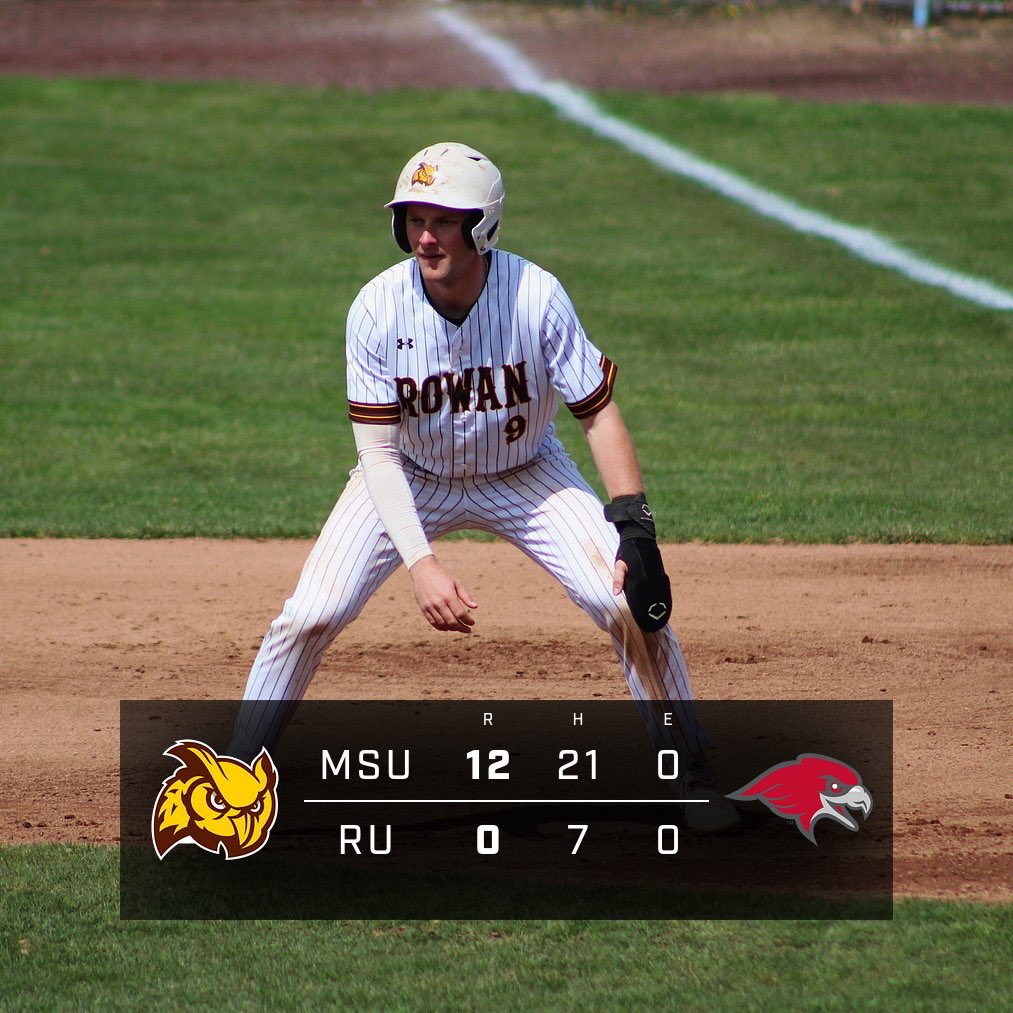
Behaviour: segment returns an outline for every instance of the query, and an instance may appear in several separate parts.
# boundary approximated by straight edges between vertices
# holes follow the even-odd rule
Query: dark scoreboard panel
[[[859,769],[875,805],[854,831],[831,818],[816,824],[814,844],[788,819],[759,803],[744,805],[742,828],[723,836],[697,836],[686,827],[686,807],[707,804],[682,778],[687,758],[678,729],[687,717],[665,704],[598,701],[382,701],[303,702],[269,751],[277,771],[277,817],[262,848],[235,862],[185,841],[159,859],[152,845],[152,809],[163,782],[179,764],[163,752],[178,740],[200,740],[220,756],[227,755],[238,704],[198,702],[124,702],[122,709],[122,910],[123,917],[458,918],[890,917],[892,910],[892,817],[891,708],[888,702],[741,701],[700,704],[699,717],[713,740],[714,791],[733,792],[769,768],[802,754],[826,754]]]

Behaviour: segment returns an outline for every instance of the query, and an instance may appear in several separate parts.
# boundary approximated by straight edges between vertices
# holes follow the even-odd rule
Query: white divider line
[[[485,31],[451,9],[434,10],[433,17],[445,29],[496,67],[517,91],[540,96],[562,115],[663,169],[688,178],[768,218],[776,220],[801,233],[815,235],[837,243],[865,261],[897,271],[915,281],[947,290],[956,296],[990,309],[1013,310],[1013,294],[983,279],[953,271],[906,250],[873,231],[845,224],[753,184],[748,180],[602,110],[588,95],[565,83],[548,81],[518,49],[509,43]]]

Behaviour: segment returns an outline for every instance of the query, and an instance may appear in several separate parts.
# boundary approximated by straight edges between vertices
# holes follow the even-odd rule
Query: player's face
[[[466,243],[461,226],[468,216],[468,212],[420,204],[411,204],[407,206],[406,225],[409,244],[422,272],[423,278],[428,284],[452,289],[460,285],[469,285],[479,278],[484,279],[484,269],[480,255]]]

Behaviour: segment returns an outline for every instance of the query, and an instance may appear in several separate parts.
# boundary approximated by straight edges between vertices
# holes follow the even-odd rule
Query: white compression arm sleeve
[[[413,496],[402,467],[399,446],[399,427],[395,425],[373,425],[352,422],[352,428],[365,483],[375,509],[388,535],[409,569],[420,559],[433,553],[419,519]]]

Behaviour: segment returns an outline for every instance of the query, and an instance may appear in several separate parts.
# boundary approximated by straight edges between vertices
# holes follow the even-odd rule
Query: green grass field
[[[822,241],[801,238],[588,136],[528,98],[483,92],[366,94],[243,86],[0,79],[0,536],[315,535],[355,459],[344,405],[343,314],[358,286],[397,257],[382,207],[404,158],[424,144],[450,134],[487,150],[505,170],[509,192],[503,244],[560,275],[594,340],[621,365],[618,398],[634,432],[663,538],[725,540],[1010,542],[1011,319],[864,264]],[[1000,955],[1010,932],[1009,907],[902,901],[893,923],[700,922],[632,923],[122,923],[117,919],[115,851],[100,847],[0,849],[0,1004],[5,1008],[332,1005],[360,1008],[1000,1008],[1011,1001]],[[948,266],[1013,284],[1013,118],[1009,109],[817,105],[758,99],[606,95],[608,108],[800,201],[883,233]],[[583,467],[590,462],[573,422],[560,427]]]
[[[588,136],[530,98],[488,93],[368,95],[231,85],[0,80],[0,230],[2,398],[0,532],[9,535],[314,535],[355,459],[344,404],[344,310],[360,284],[398,257],[381,207],[407,154],[449,129],[497,157],[510,184],[503,245],[558,272],[596,342],[620,364],[618,399],[635,433],[663,538],[1008,542],[1010,535],[1010,389],[1013,372],[1010,315],[981,309],[856,260],[828,243],[798,236]],[[944,263],[1008,282],[1013,275],[1011,110],[816,105],[755,99],[607,97],[617,111],[798,199],[875,228]],[[560,427],[582,465],[590,462],[575,424],[566,417]]]
[[[519,1009],[737,1009],[782,1008],[1000,1009],[1009,996],[1003,961],[993,959],[1011,932],[1009,907],[914,901],[899,903],[894,922],[773,921],[597,922],[121,922],[118,918],[116,853],[102,847],[12,847],[1,851],[3,941],[0,947],[0,1002],[5,1008],[42,1009],[90,1006],[224,1008]]]

